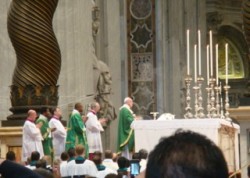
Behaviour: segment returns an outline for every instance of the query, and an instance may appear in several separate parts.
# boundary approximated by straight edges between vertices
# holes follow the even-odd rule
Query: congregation
[[[98,102],[92,103],[86,116],[82,116],[83,108],[82,103],[76,103],[68,122],[66,130],[61,122],[61,111],[58,107],[50,111],[48,108],[42,108],[38,120],[36,110],[29,110],[27,119],[24,124],[23,131],[22,165],[15,163],[15,154],[9,151],[6,156],[6,160],[2,160],[0,164],[0,173],[3,178],[17,178],[21,177],[34,178],[85,178],[89,177],[102,178],[184,178],[192,177],[201,178],[228,178],[228,172],[227,164],[220,148],[204,136],[194,132],[178,130],[174,135],[161,139],[149,156],[147,150],[142,149],[138,153],[134,152],[134,131],[130,126],[133,121],[137,119],[132,110],[133,102],[131,98],[127,97],[124,101],[124,105],[120,108],[118,126],[118,132],[117,136],[118,140],[117,152],[115,154],[110,150],[103,151],[100,132],[104,131],[102,125],[106,122],[105,118],[97,118],[97,114],[100,109]]]

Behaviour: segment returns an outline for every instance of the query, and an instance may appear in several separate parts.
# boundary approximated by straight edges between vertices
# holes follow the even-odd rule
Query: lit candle
[[[189,30],[187,30],[187,75],[190,75],[190,55],[189,52],[190,54],[189,40]]]
[[[194,68],[195,66],[194,70],[195,69],[194,73],[194,77],[195,81],[194,79],[195,83],[197,83],[197,46],[195,43],[194,48]]]
[[[201,34],[199,29],[198,31],[198,54],[199,68],[199,73],[198,73],[200,77],[201,75]]]
[[[207,55],[207,84],[209,87],[209,80],[210,74],[209,71],[210,73],[209,67],[210,69],[209,62],[209,45],[207,45],[207,51],[206,49]]]
[[[216,84],[218,87],[219,82],[218,84],[218,44],[216,44]]]
[[[209,33],[210,41],[210,66],[211,76],[213,76],[213,47],[212,36],[212,32],[211,29]]]
[[[228,45],[226,42],[225,49],[225,65],[226,75],[225,73],[226,77],[226,82],[225,82],[227,86],[228,84]]]

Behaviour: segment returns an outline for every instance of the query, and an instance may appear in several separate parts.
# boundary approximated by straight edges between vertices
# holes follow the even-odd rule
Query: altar
[[[172,135],[175,131],[179,129],[188,130],[194,131],[204,135],[213,141],[216,145],[220,147],[226,159],[228,166],[230,172],[239,169],[239,142],[238,135],[240,131],[239,125],[233,123],[222,119],[175,119],[173,120],[158,121],[156,120],[142,120],[134,121],[131,127],[134,128],[135,134],[135,150],[136,152],[141,149],[145,149],[150,152],[157,144],[162,137],[166,137]]]

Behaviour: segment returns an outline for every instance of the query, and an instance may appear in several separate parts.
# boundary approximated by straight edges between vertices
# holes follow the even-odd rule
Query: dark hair
[[[109,174],[104,177],[106,178],[117,178],[118,176],[117,175],[112,173],[113,174]]]
[[[204,136],[194,132],[188,131],[183,131],[179,130],[173,135],[169,137],[161,139],[161,140],[151,153],[150,153],[147,165],[146,174],[146,178],[228,178],[228,170],[226,162],[222,152],[214,143]]]
[[[123,168],[127,168],[131,165],[129,165],[130,163],[128,159],[124,157],[119,157],[117,161],[117,163],[120,169]]]
[[[97,155],[94,155],[93,160],[92,160],[95,164],[96,165],[101,165],[102,164],[102,160],[101,156]]]
[[[35,172],[44,178],[54,178],[53,174],[47,170],[43,168],[38,168],[33,171]]]
[[[70,158],[75,156],[76,155],[75,150],[76,149],[72,147],[70,148],[69,148],[67,152]]]
[[[138,152],[135,152],[134,154],[133,152],[132,159],[134,159],[140,160],[140,154]]]
[[[41,115],[42,114],[48,111],[49,108],[47,107],[42,107],[40,110]]]
[[[37,151],[33,151],[31,154],[31,161],[38,161],[40,158],[40,153]]]
[[[114,158],[113,157],[113,152],[110,150],[106,150],[105,153],[105,158],[110,159]]]
[[[94,156],[98,156],[102,158],[102,152],[99,151],[95,151],[94,154]]]
[[[60,157],[62,161],[67,161],[69,158],[69,156],[67,152],[65,151],[63,152],[62,152]]]
[[[142,150],[139,150],[140,159],[147,159],[148,155],[148,151],[144,149],[140,149]]]
[[[15,161],[16,160],[16,156],[14,152],[12,151],[8,151],[6,154],[6,160]]]
[[[37,161],[35,166],[37,167],[35,168],[42,168],[46,169],[47,165],[46,160],[40,159],[42,160],[39,160]]]
[[[82,108],[82,104],[79,102],[75,104],[74,109],[76,109],[76,110],[80,108],[81,106]]]

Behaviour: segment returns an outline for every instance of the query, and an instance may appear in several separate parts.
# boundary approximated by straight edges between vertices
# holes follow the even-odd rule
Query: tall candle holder
[[[210,110],[211,118],[215,118],[217,117],[216,113],[215,102],[215,80],[216,82],[215,78],[211,77],[209,80],[211,89],[211,93],[210,100],[211,106]]]
[[[221,87],[217,85],[216,87],[215,85],[215,91],[216,95],[215,98],[216,107],[215,105],[216,109],[216,114],[219,119],[220,117],[221,112],[220,109],[221,109],[220,106],[220,97]]]
[[[229,111],[228,110],[230,106],[229,101],[229,92],[230,86],[226,84],[224,87],[225,93],[225,119],[231,121],[231,118],[229,116]]]
[[[195,113],[194,117],[197,118],[199,118],[198,111],[199,113],[199,104],[198,99],[199,89],[199,85],[198,87],[196,82],[194,87],[193,85],[193,87],[195,96],[195,101],[194,105]]]
[[[220,104],[221,104],[220,108],[221,112],[220,117],[221,119],[225,119],[224,112],[223,103],[222,94],[220,97],[220,102],[221,100]],[[222,90],[222,89],[221,88],[221,90]]]
[[[186,106],[185,110],[186,112],[184,116],[185,119],[189,119],[193,118],[193,115],[191,111],[192,111],[191,104],[191,94],[190,89],[192,78],[190,75],[187,75],[185,79],[186,91]]]
[[[211,87],[209,85],[206,87],[207,93],[207,118],[211,118],[211,111],[210,113],[211,109],[211,100],[210,102],[211,96]]]
[[[200,76],[198,76],[197,81],[199,89],[198,90],[198,116],[199,118],[203,118],[205,117],[204,110],[203,106],[202,105],[203,100],[202,95],[202,84],[204,80],[204,78]]]

